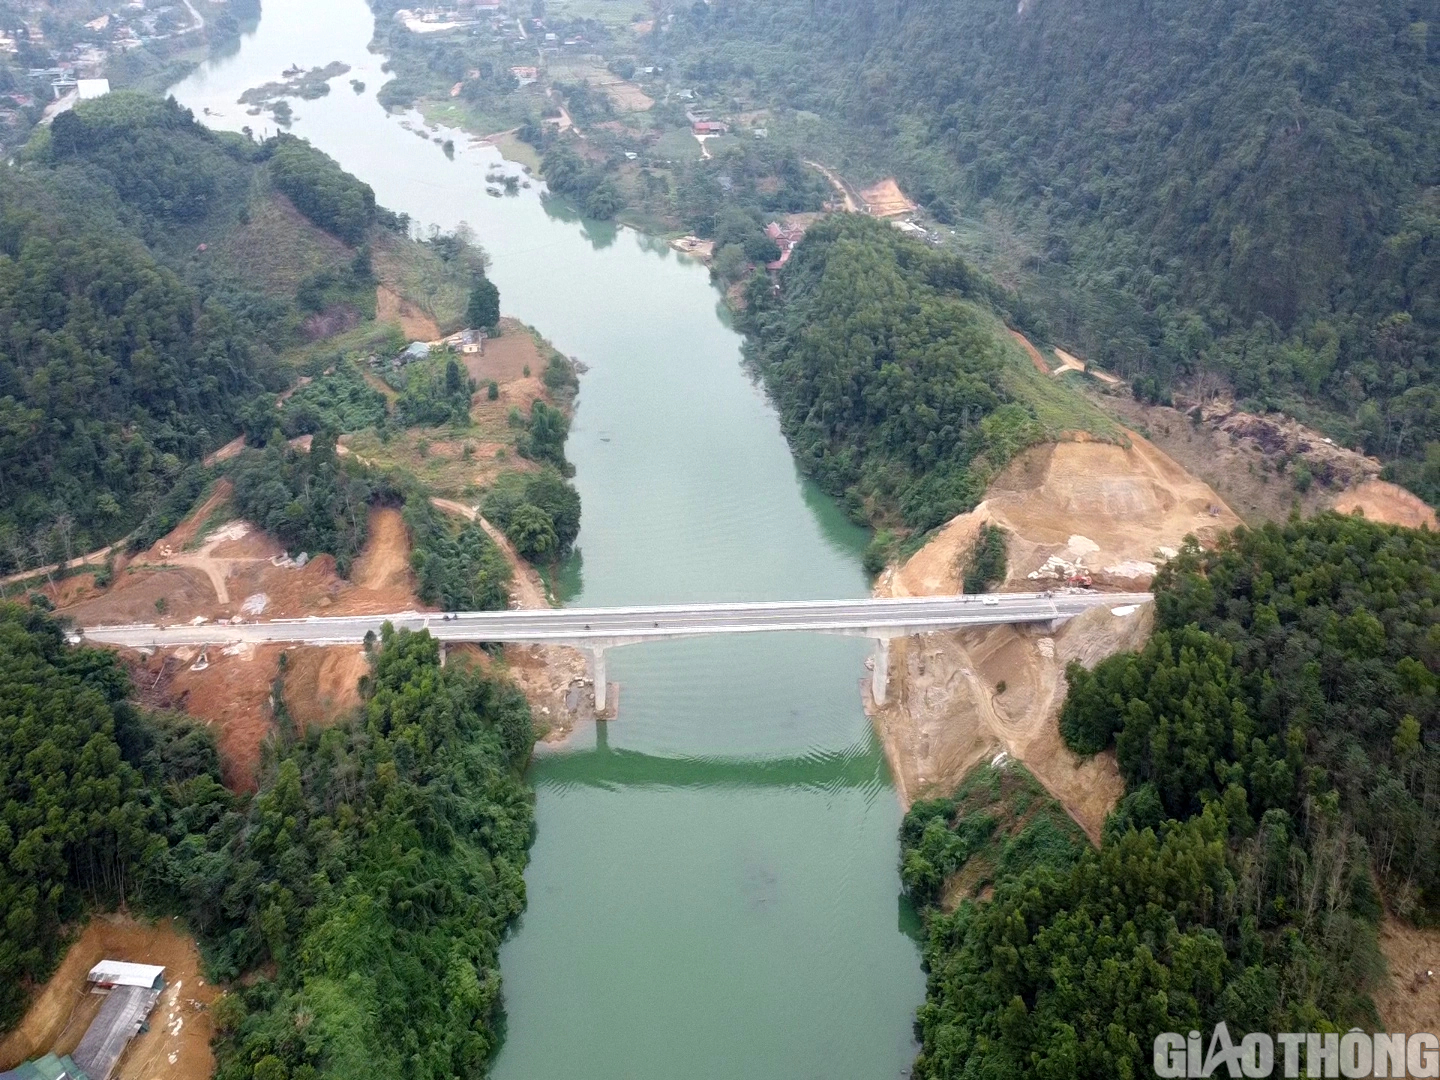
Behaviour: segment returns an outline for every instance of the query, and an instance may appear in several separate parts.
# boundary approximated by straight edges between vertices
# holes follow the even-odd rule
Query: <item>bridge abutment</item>
[[[887,701],[890,641],[889,637],[879,637],[877,642],[872,664],[872,698],[876,706],[884,706]]]

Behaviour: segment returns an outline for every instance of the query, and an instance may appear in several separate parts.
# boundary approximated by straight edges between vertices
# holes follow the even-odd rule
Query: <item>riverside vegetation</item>
[[[971,777],[953,799],[915,804],[902,831],[902,876],[910,893],[926,907],[928,992],[918,1020],[923,1044],[915,1075],[934,1078],[1015,1075],[1106,1078],[1141,1074],[1158,1032],[1208,1029],[1222,1019],[1238,1031],[1373,1029],[1379,1022],[1369,994],[1384,974],[1375,934],[1384,905],[1419,923],[1433,923],[1440,897],[1433,801],[1440,770],[1440,630],[1432,605],[1440,579],[1440,540],[1434,535],[1330,515],[1234,533],[1211,552],[1188,546],[1156,579],[1157,633],[1142,651],[1110,657],[1092,672],[1072,663],[1060,730],[1073,751],[1090,754],[1113,745],[1128,791],[1108,821],[1098,851],[1011,796],[994,807],[974,794],[996,778]],[[949,912],[936,907],[948,880],[992,886],[987,902],[964,899]]]
[[[801,467],[828,491],[844,500],[853,517],[923,533],[974,507],[992,477],[1017,451],[1067,429],[1089,428],[1105,434],[1113,428],[1074,395],[1048,384],[1014,354],[998,313],[1029,318],[1021,302],[972,270],[961,257],[909,240],[885,223],[857,215],[836,215],[816,223],[780,272],[777,290],[763,276],[751,280],[739,325],[748,332],[747,353],[779,407],[783,427]]]
[[[404,368],[394,414],[345,349],[311,351],[299,366],[314,378],[277,410],[277,394],[296,380],[295,347],[374,315],[376,281],[369,252],[374,244],[409,244],[445,274],[467,281],[475,312],[494,323],[499,294],[484,275],[484,256],[456,235],[409,242],[408,221],[377,206],[371,189],[304,142],[286,134],[262,143],[205,128],[175,102],[118,92],[64,114],[26,147],[23,164],[0,175],[0,432],[0,560],[13,570],[71,557],[127,533],[136,547],[148,546],[175,525],[220,470],[235,471],[237,508],[294,550],[332,553],[342,574],[364,542],[368,503],[427,497],[405,479],[338,458],[334,439],[344,431],[466,420],[472,387],[449,355]],[[578,529],[578,497],[528,505],[521,517],[528,554],[563,555]],[[565,414],[538,402],[518,430],[517,450],[564,473]],[[200,458],[240,431],[258,448],[231,464],[207,470]],[[433,595],[495,597],[494,551],[468,588],[453,584]],[[453,553],[450,526],[424,529],[432,575]],[[567,392],[575,382],[567,360],[555,354],[543,375],[553,392]],[[282,216],[284,236],[271,232],[278,198],[303,214],[300,225]],[[284,440],[314,435],[316,454],[286,451]],[[359,344],[396,349],[383,334]],[[482,532],[465,541],[472,549],[491,544]]]
[[[501,934],[524,906],[523,872],[532,835],[532,795],[520,778],[533,742],[529,708],[517,689],[458,666],[440,667],[437,644],[426,634],[385,632],[374,650],[362,714],[334,728],[301,736],[283,726],[268,753],[260,792],[238,797],[220,785],[217,755],[208,729],[185,718],[147,712],[128,700],[129,678],[112,653],[66,645],[60,626],[42,611],[0,607],[0,713],[5,719],[0,775],[7,798],[0,816],[0,902],[8,916],[0,951],[0,1024],[15,1021],[34,982],[45,977],[64,944],[63,928],[90,908],[116,905],[182,915],[199,937],[212,973],[226,981],[248,971],[268,971],[223,997],[215,1008],[217,1074],[223,1080],[400,1075],[436,1078],[479,1074],[496,1046],[500,1003],[497,957]]]
[[[544,150],[546,179],[596,217],[623,211],[717,239],[716,270],[728,283],[765,258],[762,218],[789,210],[816,209],[829,191],[801,157],[825,161],[867,181],[893,174],[932,218],[956,226],[958,242],[987,273],[1021,289],[1039,316],[1026,328],[1128,376],[1141,396],[1164,402],[1177,387],[1202,396],[1227,389],[1254,410],[1280,408],[1386,460],[1391,476],[1433,502],[1440,498],[1440,334],[1437,177],[1440,163],[1434,12],[1415,0],[1323,0],[1319,3],[1209,0],[1161,10],[1142,4],[927,0],[897,7],[869,0],[781,0],[765,5],[724,2],[678,6],[641,30],[556,19],[608,60],[609,74],[641,79],[654,108],[621,115],[609,95],[581,79],[556,76],[553,87],[588,138],[546,130],[540,115],[555,105],[532,85],[517,91],[505,65],[527,62],[487,38],[409,35],[386,17],[384,34],[411,98],[444,93],[454,81]],[[687,107],[730,122],[742,135],[713,141],[713,161],[671,145],[690,143]],[[388,17],[397,0],[376,0],[377,11]]]
[[[785,0],[761,7],[729,3],[687,7],[641,42],[640,62],[664,56],[706,103],[736,101],[777,111],[776,126],[803,128],[802,113],[822,118],[800,144],[864,175],[893,175],[938,219],[958,224],[988,269],[1019,285],[1045,319],[1040,333],[1072,344],[1159,398],[1178,385],[1230,388],[1259,407],[1280,406],[1390,461],[1393,475],[1432,501],[1440,498],[1440,379],[1436,179],[1440,156],[1433,12],[1411,0],[1238,3],[1214,0],[1161,10],[1142,5],[931,1],[897,7],[865,0]]]
[[[374,311],[374,285],[365,248],[349,251],[324,229],[399,228],[403,224],[375,209],[368,189],[303,142],[281,139],[262,144],[205,129],[172,102],[117,92],[62,115],[26,147],[23,163],[0,174],[3,249],[0,253],[0,512],[0,557],[12,568],[71,556],[133,530],[200,458],[239,431],[244,410],[262,393],[281,390],[294,378],[282,349],[304,340],[311,317],[351,323]],[[255,234],[247,219],[270,201],[277,186],[293,194],[316,229],[292,228],[284,240]],[[274,158],[287,162],[277,184]]]
[[[113,654],[66,644],[62,626],[37,607],[0,607],[0,900],[7,928],[0,946],[0,1028],[11,1026],[62,953],[68,928],[90,911],[117,907],[182,916],[197,935],[211,976],[235,986],[215,1008],[217,1075],[230,1080],[387,1075],[481,1075],[499,1042],[499,939],[524,905],[523,871],[532,834],[532,795],[521,777],[534,740],[528,703],[510,683],[440,659],[429,635],[385,632],[372,647],[359,711],[323,732],[295,730],[280,693],[255,795],[226,791],[210,731],[183,716],[152,712],[131,701],[128,674]],[[364,543],[370,506],[404,505],[420,599],[447,609],[504,607],[511,568],[484,529],[437,513],[415,479],[338,453],[339,433],[405,423],[436,394],[449,403],[454,358],[423,361],[393,409],[357,364],[366,347],[391,348],[394,335],[366,324],[376,301],[371,245],[409,244],[406,221],[376,206],[370,189],[303,142],[284,136],[262,144],[205,130],[173,102],[118,92],[64,115],[0,176],[0,368],[6,459],[0,466],[0,537],[13,569],[123,535],[142,548],[169,532],[221,474],[233,480],[231,507],[295,550],[332,553],[343,574]],[[540,404],[516,428],[517,449],[536,458],[535,471],[498,483],[486,502],[528,555],[558,558],[575,541],[581,509],[563,453],[566,413]],[[476,311],[491,313],[499,297],[463,238],[437,236],[406,255],[469,283]],[[553,393],[573,390],[574,370],[556,353],[543,375]],[[206,465],[202,458],[239,431],[252,445],[231,460]],[[282,402],[279,396],[303,372],[310,380]]]

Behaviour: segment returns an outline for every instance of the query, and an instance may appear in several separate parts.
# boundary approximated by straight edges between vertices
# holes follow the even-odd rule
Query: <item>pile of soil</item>
[[[1112,653],[1141,647],[1151,631],[1153,612],[1147,604],[1139,608],[1096,608],[1052,631],[1041,627],[1010,626],[916,636],[891,642],[889,697],[883,708],[866,702],[885,746],[903,802],[951,791],[971,767],[1003,750],[1025,763],[1091,837],[1097,840],[1106,815],[1123,792],[1123,783],[1110,753],[1081,761],[1064,746],[1056,723],[1066,690],[1064,668],[1071,659],[1091,667]],[[994,481],[986,500],[970,513],[955,518],[907,562],[882,574],[875,591],[883,597],[961,593],[962,562],[984,522],[1007,529],[1008,574],[1003,591],[1030,591],[1064,586],[1051,574],[1057,564],[1089,571],[1098,586],[1130,591],[1147,588],[1159,562],[1189,534],[1205,541],[1240,523],[1218,496],[1138,435],[1129,447],[1081,440],[1036,448],[1019,457]]]

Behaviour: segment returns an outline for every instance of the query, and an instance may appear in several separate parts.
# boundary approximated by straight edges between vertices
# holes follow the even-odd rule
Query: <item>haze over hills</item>
[[[835,157],[856,172],[894,171],[907,191],[944,221],[985,219],[977,245],[986,269],[1014,284],[1046,315],[1051,336],[1132,377],[1157,398],[1182,380],[1227,384],[1237,395],[1327,421],[1333,433],[1398,462],[1397,473],[1433,501],[1440,493],[1440,451],[1431,450],[1440,422],[1436,393],[1440,276],[1435,237],[1440,228],[1436,5],[1428,0],[1164,4],[1091,0],[927,0],[897,4],[858,0],[719,1],[678,10],[673,25],[652,42],[655,55],[671,55],[701,90],[819,114]]]
[[[32,571],[30,606],[0,604],[0,1025],[18,1021],[82,918],[118,907],[183,916],[223,994],[203,1015],[218,1080],[565,1075],[662,1076],[747,1062],[753,1075],[897,1075],[918,1038],[914,1076],[1144,1076],[1157,1032],[1434,1030],[1434,998],[1398,989],[1440,944],[1440,870],[1431,794],[1440,788],[1440,533],[1336,514],[1241,530],[1225,499],[1107,413],[1116,400],[1185,437],[1208,421],[1131,401],[1229,390],[1255,409],[1279,405],[1377,453],[1432,501],[1437,495],[1435,0],[1199,0],[1187,6],[1132,0],[699,0],[685,8],[520,0],[446,28],[376,0],[387,84],[335,94],[353,119],[321,134],[318,108],[299,126],[418,214],[476,208],[523,309],[594,366],[575,440],[568,440],[580,366],[502,311],[465,226],[421,242],[338,162],[297,139],[213,134],[175,103],[118,92],[64,116],[0,174],[0,562],[35,566],[128,534],[135,558]],[[908,640],[866,678],[906,818],[884,799],[885,773],[853,694],[861,656],[766,649],[763,665],[702,648],[626,672],[624,777],[559,750],[527,782],[539,716],[566,732],[602,671],[513,650],[442,648],[425,632],[387,631],[344,654],[227,642],[240,620],[547,606],[569,586],[609,599],[652,584],[725,596],[861,593],[859,537],[795,472],[795,465],[875,533],[862,561],[888,595],[1151,587],[1154,604],[1108,592],[1076,623]],[[404,101],[498,131],[588,217],[644,207],[710,241],[712,278],[655,244],[575,219],[483,146],[378,107]],[[372,316],[408,300],[385,267],[419,265],[463,321],[491,336],[441,339],[448,316],[431,306],[372,345]],[[69,644],[69,625],[156,620],[193,645],[127,658]],[[907,228],[824,204],[890,174],[924,206]],[[1279,517],[1313,477],[1274,444],[1228,461],[1275,489]],[[906,930],[902,888],[922,918],[925,980]],[[1129,377],[1099,385],[1055,343]],[[1382,951],[1380,938],[1404,921],[1423,949]],[[591,514],[580,575],[578,472]],[[860,1060],[884,1045],[888,1071]]]

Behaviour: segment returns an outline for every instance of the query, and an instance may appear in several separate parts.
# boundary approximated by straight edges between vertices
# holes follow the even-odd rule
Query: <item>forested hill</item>
[[[954,874],[993,883],[991,899],[926,912],[928,995],[917,1020],[923,1048],[912,1075],[933,1079],[1003,1076],[1112,1079],[1148,1075],[1155,1035],[1228,1023],[1232,1032],[1384,1030],[1369,994],[1385,984],[1376,927],[1385,911],[1433,927],[1440,900],[1440,864],[1431,802],[1440,767],[1435,598],[1440,561],[1437,535],[1328,514],[1228,536],[1211,552],[1190,544],[1156,578],[1156,633],[1142,651],[1111,656],[1091,671],[1072,661],[1060,729],[1071,750],[1088,755],[1113,746],[1127,793],[1110,816],[1098,851],[1048,832],[1007,840],[990,868],[967,866],[973,855],[987,858],[999,814],[975,805],[973,782],[951,799],[916,803],[902,833],[905,887],[923,904],[932,906]]]
[[[258,145],[244,136],[210,132],[172,101],[118,92],[61,115],[30,142],[18,163],[0,169],[0,568],[73,556],[129,532],[176,483],[187,466],[235,435],[246,406],[261,392],[285,388],[293,377],[281,358],[284,349],[326,322],[342,326],[373,313],[375,290],[366,247],[355,245],[386,224],[370,190],[325,156],[287,135]]]
[[[908,192],[944,219],[983,218],[994,271],[1010,275],[1047,311],[1053,335],[1126,374],[1151,373],[1167,385],[1205,372],[1224,380],[1241,396],[1316,414],[1375,453],[1407,459],[1401,474],[1433,500],[1440,495],[1440,447],[1425,479],[1419,463],[1440,426],[1440,303],[1440,10],[1434,0],[1207,0],[1183,4],[1130,0],[944,0],[775,0],[720,0],[684,10],[656,44],[656,54],[676,56],[704,96],[719,92],[819,114],[827,120],[832,154],[857,173],[894,171]]]
[[[8,1030],[63,953],[67,930],[92,911],[126,905],[133,913],[181,915],[203,947],[208,973],[234,985],[214,1006],[216,1077],[222,1079],[404,1077],[420,1080],[481,1076],[499,1043],[502,1020],[498,953],[503,934],[524,906],[523,873],[532,836],[534,799],[520,777],[534,741],[529,708],[519,691],[461,664],[440,665],[439,646],[427,633],[385,632],[370,656],[362,710],[333,726],[299,735],[283,716],[267,746],[259,793],[237,797],[221,786],[213,731],[182,716],[149,713],[128,699],[131,681],[113,653],[66,645],[62,626],[41,611],[0,604],[0,907],[7,919],[0,945],[0,1031]]]
[[[999,318],[1026,321],[1014,300],[952,253],[936,251],[878,220],[860,215],[832,215],[811,228],[779,275],[777,290],[763,274],[751,279],[740,323],[750,336],[746,351],[777,403],[785,432],[802,468],[831,493],[844,499],[853,518],[924,532],[975,506],[990,479],[1018,450],[1066,431],[1085,429],[1102,436],[1114,430],[1082,397],[1037,372],[1019,353]]]

